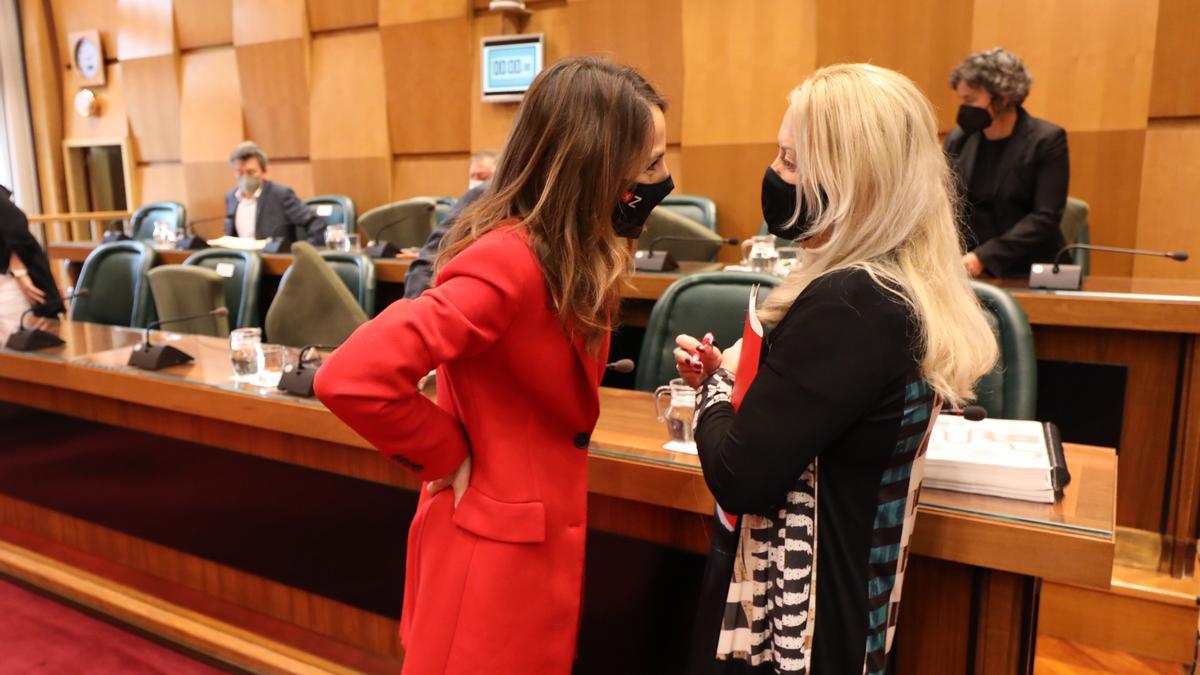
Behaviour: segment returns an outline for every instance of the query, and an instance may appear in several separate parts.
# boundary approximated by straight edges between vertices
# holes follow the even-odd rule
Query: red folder
[[[757,373],[762,348],[763,328],[756,314],[758,297],[760,286],[754,285],[750,292],[747,316],[742,338],[742,344],[731,399],[731,403],[735,410],[739,408],[740,404]]]

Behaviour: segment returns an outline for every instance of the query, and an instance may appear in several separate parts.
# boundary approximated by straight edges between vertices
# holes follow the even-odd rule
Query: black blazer
[[[960,213],[959,225],[968,242],[968,246],[980,259],[988,273],[998,277],[1026,276],[1032,262],[1050,262],[1065,244],[1060,228],[1069,182],[1069,159],[1066,133],[1063,128],[1032,116],[1020,107],[1016,125],[997,167],[994,201],[994,233],[975,233],[969,208]],[[958,127],[946,136],[944,146],[958,179],[960,192],[964,199],[971,181],[982,131],[967,135]]]
[[[45,293],[46,298],[44,303],[33,307],[34,315],[52,318],[66,310],[52,274],[47,256],[36,239],[30,231],[26,216],[11,200],[7,189],[0,185],[0,275],[9,273],[11,255],[16,254],[26,268],[33,284]]]
[[[308,233],[308,241],[317,245],[324,245],[325,220],[316,214],[314,210],[301,202],[291,188],[264,179],[257,205],[255,239],[265,239],[275,237],[281,238],[290,243],[295,240],[295,226],[304,226]],[[228,191],[225,196],[226,214],[224,225],[225,235],[237,236],[235,220],[238,203],[237,187]]]

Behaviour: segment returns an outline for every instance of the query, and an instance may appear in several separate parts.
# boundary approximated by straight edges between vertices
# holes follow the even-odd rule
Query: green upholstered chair
[[[273,343],[299,347],[309,344],[321,344],[338,345],[348,337],[356,327],[367,321],[368,317],[342,280],[314,247],[305,242],[298,242],[292,247],[293,262],[284,275],[266,316],[265,327],[265,339]]]
[[[374,261],[364,253],[325,250],[320,252],[321,257],[328,263],[346,286],[368,317],[375,315],[377,277]]]
[[[435,204],[435,222],[438,226],[443,223],[458,200],[454,196],[440,195],[426,195],[419,198],[433,200]]]
[[[648,250],[656,238],[664,236],[676,236],[697,239],[703,241],[664,241],[653,246],[656,251],[668,251],[676,260],[693,261],[715,261],[724,241],[720,236],[700,223],[669,209],[656,207],[647,218],[645,230],[638,241],[638,250]]]
[[[670,194],[661,202],[661,206],[700,223],[713,232],[718,232],[717,209],[715,202],[710,198],[698,195],[678,194]]]
[[[186,209],[183,204],[173,201],[163,201],[144,205],[136,210],[130,219],[130,236],[137,240],[153,240],[154,222],[164,220],[174,226],[176,232],[182,236],[186,229]]]
[[[369,241],[388,241],[399,248],[422,246],[428,238],[436,224],[436,203],[432,198],[418,197],[377,207],[363,214],[359,221],[359,225],[366,235]]]
[[[212,248],[193,253],[182,264],[203,267],[214,271],[224,279],[225,304],[230,310],[229,324],[234,328],[261,326],[259,303],[262,273],[262,260],[259,252],[217,248]]]
[[[1037,364],[1032,331],[1026,313],[1008,292],[991,284],[972,281],[973,290],[987,312],[987,318],[997,338],[999,349],[999,357],[995,368],[981,379],[976,388],[976,402],[987,409],[990,418],[1033,420],[1036,414],[1037,394]]]
[[[195,315],[225,307],[225,278],[211,269],[194,265],[163,265],[152,268],[148,273],[148,278],[153,295],[158,317],[179,317]],[[169,331],[224,337],[229,335],[229,324],[227,316],[208,317],[170,324]]]
[[[1087,202],[1068,196],[1060,226],[1066,244],[1090,244],[1090,237],[1088,219],[1090,208]],[[1084,275],[1088,273],[1090,261],[1089,251],[1085,249],[1074,249],[1071,251],[1072,257],[1072,262],[1080,266]]]
[[[357,222],[357,211],[353,201],[349,196],[333,194],[326,194],[312,197],[304,200],[305,204],[314,209],[325,221],[327,225],[345,224],[347,233],[354,233]],[[297,227],[296,241],[306,241],[308,236],[307,231],[302,238]]]
[[[153,317],[151,292],[147,280],[147,273],[157,260],[157,253],[142,241],[128,240],[98,245],[84,262],[75,288],[89,290],[89,297],[77,297],[72,301],[71,320],[143,328]]]
[[[765,287],[760,293],[760,300],[765,298],[767,290],[776,286],[781,279],[770,275],[746,272],[712,272],[688,275],[669,286],[655,304],[650,316],[638,359],[635,389],[651,391],[677,376],[673,354],[676,336],[682,333],[700,337],[707,332],[712,332],[719,346],[729,346],[743,335],[750,289],[755,284]]]

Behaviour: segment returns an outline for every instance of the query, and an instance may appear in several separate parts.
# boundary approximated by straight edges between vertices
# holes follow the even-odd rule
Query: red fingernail
[[[697,363],[692,363],[692,369],[696,372],[698,373],[703,372],[703,368],[701,364]]]

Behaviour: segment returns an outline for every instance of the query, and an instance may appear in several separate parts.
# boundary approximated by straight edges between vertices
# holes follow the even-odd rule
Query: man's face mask
[[[243,196],[250,197],[254,195],[261,186],[262,182],[259,177],[247,174],[244,174],[238,177],[238,186],[240,191]]]
[[[986,108],[962,104],[959,109],[956,120],[959,127],[968,135],[985,129],[991,125],[992,121],[992,116]]]

